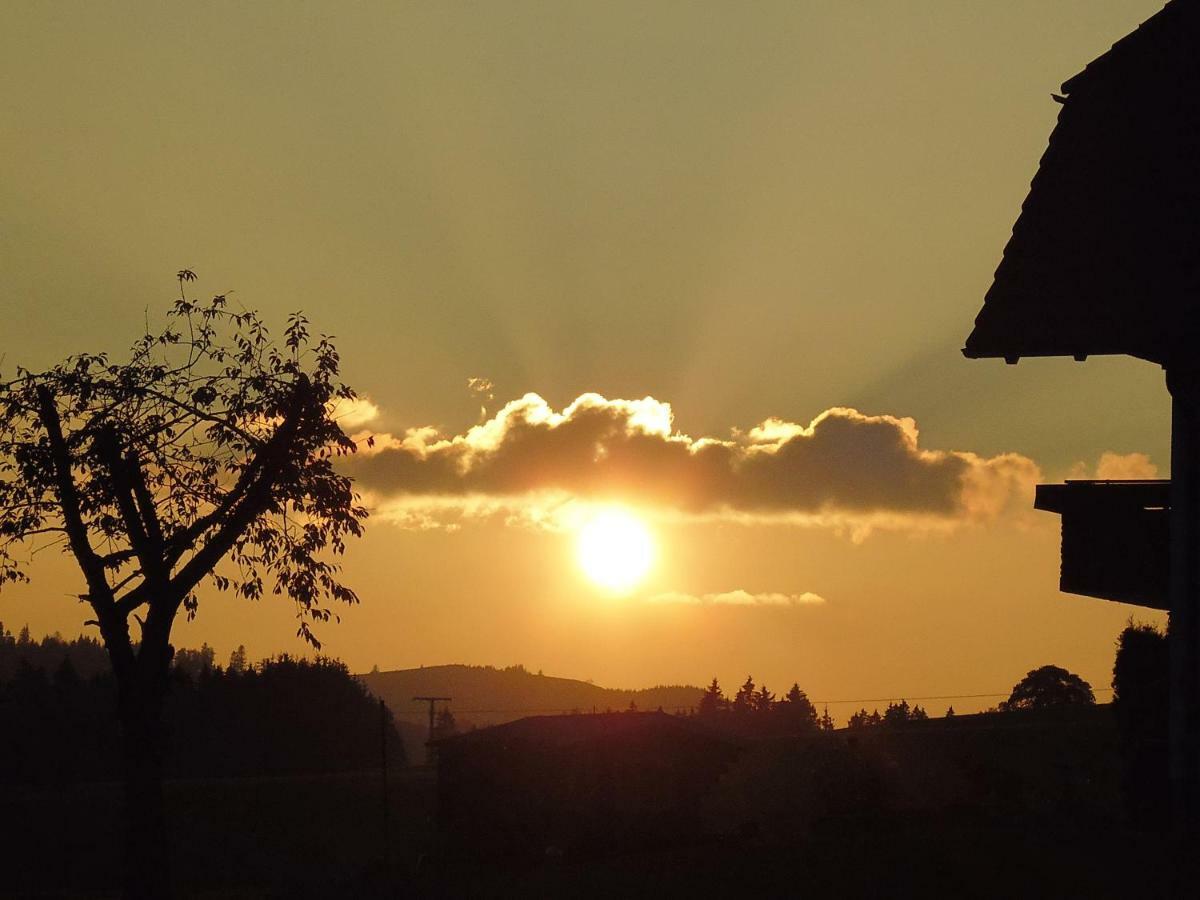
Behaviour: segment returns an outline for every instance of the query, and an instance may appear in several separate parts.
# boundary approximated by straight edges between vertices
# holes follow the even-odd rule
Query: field
[[[167,785],[167,800],[174,831],[174,875],[185,897],[250,898],[281,896],[327,896],[379,866],[383,855],[383,804],[379,772],[293,778],[225,779],[174,781]],[[120,879],[122,818],[119,784],[107,783],[40,788],[20,787],[4,790],[0,811],[6,826],[5,848],[15,863],[5,866],[7,884],[0,891],[1,896],[32,897],[117,897]],[[427,851],[433,802],[432,775],[426,770],[405,770],[389,779],[388,814],[392,854],[398,866],[411,867]]]
[[[534,846],[524,856],[483,862],[437,839],[434,774],[428,769],[403,769],[389,779],[386,842],[380,773],[280,778],[181,780],[167,785],[175,846],[175,880],[182,898],[589,897],[756,896],[1175,897],[1191,874],[1174,865],[1180,857],[1160,827],[1132,828],[1122,810],[1119,761],[1108,708],[1066,714],[983,716],[920,723],[917,727],[750,743],[710,796],[703,836],[661,846],[627,846],[616,852]],[[119,895],[121,820],[118,784],[10,788],[0,803],[7,834],[4,896],[107,898]]]

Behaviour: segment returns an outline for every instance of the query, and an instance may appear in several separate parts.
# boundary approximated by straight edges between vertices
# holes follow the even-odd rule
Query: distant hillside
[[[702,688],[690,686],[660,686],[639,690],[623,690],[603,688],[584,681],[533,674],[518,666],[501,669],[487,666],[445,665],[384,672],[375,672],[357,676],[372,693],[384,700],[399,724],[406,723],[423,726],[427,720],[427,704],[412,701],[412,696],[449,696],[454,699],[449,705],[460,728],[498,724],[530,715],[627,709],[632,701],[642,710],[653,710],[661,707],[668,712],[695,707],[702,693]]]

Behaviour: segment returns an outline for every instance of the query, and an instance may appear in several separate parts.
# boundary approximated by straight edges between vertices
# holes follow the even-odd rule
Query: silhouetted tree
[[[455,718],[448,706],[444,706],[436,713],[433,731],[433,739],[437,740],[455,735],[458,731]]]
[[[831,731],[835,730],[835,724],[829,713],[827,704],[825,706],[819,721],[819,726],[822,731]]]
[[[724,709],[728,705],[719,684],[718,679],[714,677],[711,683],[705,690],[700,699],[697,709],[697,714],[703,716],[712,716]]]
[[[235,674],[243,674],[247,669],[247,654],[244,645],[239,645],[235,650],[231,651],[228,667],[229,671]]]
[[[196,678],[204,671],[213,669],[215,665],[215,651],[205,642],[198,651],[184,648],[176,650],[172,659],[172,664],[175,669],[185,673],[192,678]]]
[[[799,688],[798,683],[794,683],[778,706],[778,711],[786,720],[790,728],[797,729],[817,728],[818,724],[818,718],[815,708],[808,698],[804,691]]]
[[[883,724],[893,725],[906,722],[910,719],[910,710],[908,702],[902,699],[899,703],[890,702],[884,712],[883,719]]]
[[[764,714],[771,712],[775,704],[774,694],[764,685],[751,695],[751,708],[755,713]]]
[[[738,689],[732,702],[732,711],[744,714],[753,711],[754,707],[754,703],[755,685],[751,676],[748,676],[744,684]]]
[[[955,710],[951,704],[947,709],[945,714],[945,718],[953,718],[955,715]]]
[[[1149,624],[1136,625],[1130,624],[1120,633],[1114,663],[1112,684],[1114,707],[1119,716],[1131,715],[1156,731],[1165,728],[1166,705],[1169,682],[1169,655],[1166,636],[1158,629]]]
[[[800,685],[794,682],[784,697],[788,718],[800,722],[807,726],[817,726],[817,709],[804,691],[800,690]]]
[[[128,813],[127,894],[160,898],[170,893],[162,788],[163,740],[162,716],[169,683],[172,626],[179,612],[194,616],[201,582],[256,600],[268,590],[294,600],[301,637],[319,647],[310,625],[333,616],[325,601],[356,602],[330,556],[342,553],[346,538],[359,534],[365,513],[347,478],[334,471],[333,458],[356,448],[336,423],[335,405],[354,396],[338,379],[339,356],[326,336],[311,343],[306,319],[292,315],[279,347],[255,313],[230,311],[222,295],[205,304],[188,301],[183,285],[196,277],[188,270],[179,272],[180,294],[162,331],[141,336],[126,362],[112,363],[106,354],[79,354],[39,374],[18,368],[16,378],[0,385],[0,584],[25,579],[22,547],[40,536],[52,537],[73,555],[86,584],[79,597],[89,604],[115,674],[127,766],[125,781]]]
[[[725,695],[721,692],[721,684],[714,678],[713,683],[708,685],[700,697],[700,703],[696,708],[696,715],[713,715],[720,712],[726,705]]]
[[[1131,623],[1119,636],[1113,672],[1113,707],[1121,740],[1125,801],[1131,818],[1141,826],[1161,826],[1168,820],[1169,802],[1166,750],[1168,733],[1170,657],[1166,635],[1151,625],[1135,625]]]
[[[1015,685],[1008,699],[999,705],[1001,711],[1042,708],[1065,705],[1094,704],[1095,698],[1091,686],[1078,676],[1060,667],[1047,665],[1031,671]]]
[[[858,711],[852,714],[848,720],[847,727],[853,729],[875,726],[881,724],[883,720],[877,709],[868,714],[864,707]]]

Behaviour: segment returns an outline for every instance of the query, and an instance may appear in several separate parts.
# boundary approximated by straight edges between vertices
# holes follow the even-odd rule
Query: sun
[[[586,577],[598,586],[614,593],[627,593],[639,584],[649,572],[655,556],[655,540],[644,522],[626,510],[618,508],[607,508],[596,513],[583,524],[578,533],[576,549],[579,563]]]

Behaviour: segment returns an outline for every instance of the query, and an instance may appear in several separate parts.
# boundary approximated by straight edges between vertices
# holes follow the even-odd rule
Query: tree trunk
[[[165,734],[162,712],[166,683],[156,684],[157,677],[146,678],[142,673],[133,673],[119,680],[119,696],[123,743],[125,820],[124,894],[128,900],[157,900],[171,897],[170,852],[163,787],[164,740]]]

